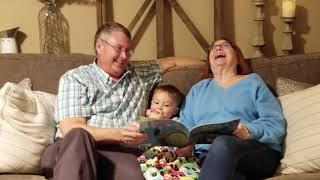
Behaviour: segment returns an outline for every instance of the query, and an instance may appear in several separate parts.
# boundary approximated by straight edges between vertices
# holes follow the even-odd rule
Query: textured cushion
[[[284,113],[287,123],[287,134],[285,142],[284,151],[284,157],[281,161],[280,172],[283,174],[304,173],[315,172],[320,172],[320,84],[315,86],[298,92],[279,97]]]
[[[32,173],[30,174],[38,173],[40,157],[45,147],[54,140],[55,127],[55,123],[53,116],[55,96],[47,93],[28,90],[24,89],[17,85],[12,83],[7,83],[0,89],[0,142],[1,146],[0,151],[0,173]]]
[[[24,79],[20,81],[17,85],[23,88],[23,89],[32,90],[32,82],[30,78],[24,78]]]
[[[312,86],[314,85],[306,83],[295,81],[294,80],[282,77],[280,77],[276,79],[276,92],[278,96],[281,96],[292,93],[302,90],[303,90]]]

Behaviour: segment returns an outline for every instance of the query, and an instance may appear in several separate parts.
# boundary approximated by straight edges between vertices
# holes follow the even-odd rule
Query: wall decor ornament
[[[255,51],[253,57],[260,57],[265,56],[261,48],[265,46],[264,33],[264,19],[265,17],[263,9],[265,3],[264,0],[253,0],[253,4],[255,5],[256,9],[256,11],[254,19],[255,26],[254,27],[254,32],[252,42],[253,47],[254,45]]]
[[[70,53],[69,27],[68,23],[66,19],[61,12],[58,6],[56,5],[55,0],[47,0],[44,3],[44,7],[40,11],[38,17],[39,22],[40,42],[40,53],[49,54],[56,54],[54,55],[61,54]]]

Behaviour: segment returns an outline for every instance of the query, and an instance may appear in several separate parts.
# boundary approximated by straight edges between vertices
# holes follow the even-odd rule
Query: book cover
[[[219,135],[232,135],[232,133],[238,126],[240,119],[235,119],[229,120],[223,123],[219,123],[215,124],[212,123],[199,125],[194,127],[189,130],[186,125],[180,122],[174,120],[168,119],[144,119],[140,124],[140,131],[148,134],[148,140],[142,144],[148,144],[152,146],[157,145],[165,145],[170,146],[183,147],[189,144],[211,144],[215,138]]]

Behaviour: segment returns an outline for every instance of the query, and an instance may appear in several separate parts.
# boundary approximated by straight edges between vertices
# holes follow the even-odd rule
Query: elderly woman
[[[180,117],[181,121],[191,128],[197,125],[208,123],[217,123],[226,122],[231,119],[240,118],[240,123],[232,136],[228,135],[221,135],[216,138],[212,144],[201,144],[195,145],[194,153],[199,158],[202,165],[200,179],[234,180],[245,179],[261,179],[267,177],[272,176],[278,165],[281,157],[282,143],[285,135],[286,123],[280,106],[278,102],[259,75],[251,73],[243,58],[241,51],[234,43],[226,39],[220,39],[212,44],[209,49],[209,72],[207,78],[194,85],[188,94],[180,112]],[[191,154],[193,147],[192,145],[177,150],[178,154],[186,156]]]

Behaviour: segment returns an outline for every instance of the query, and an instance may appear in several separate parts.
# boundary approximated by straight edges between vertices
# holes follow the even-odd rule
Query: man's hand
[[[121,142],[129,144],[137,144],[142,142],[147,138],[147,134],[140,133],[139,130],[140,126],[139,123],[135,122],[131,123],[126,126],[122,128],[100,128],[91,126],[87,124],[86,123],[86,119],[82,117],[79,117],[75,118],[69,118],[62,121],[59,124],[63,136],[69,132],[72,128],[82,128],[88,131],[93,137],[96,141],[109,142]]]
[[[123,128],[122,128],[121,132],[121,136],[120,141],[127,144],[138,144],[146,140],[147,138],[147,134],[143,133],[142,134],[139,130],[140,128],[140,124],[136,122],[134,122],[127,125]]]
[[[238,128],[233,132],[233,136],[234,135],[244,140],[250,139],[250,134],[247,128],[244,124],[240,123],[239,122]]]

